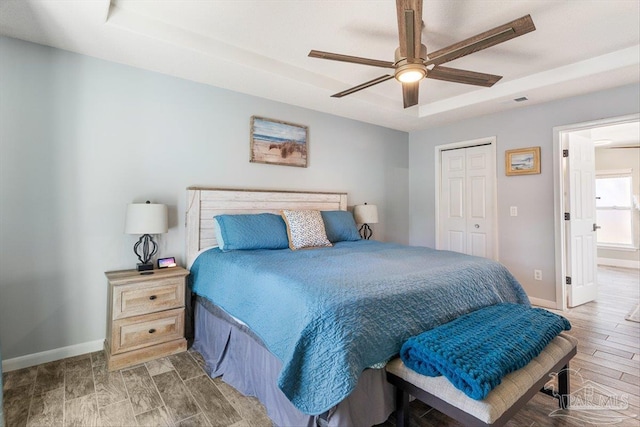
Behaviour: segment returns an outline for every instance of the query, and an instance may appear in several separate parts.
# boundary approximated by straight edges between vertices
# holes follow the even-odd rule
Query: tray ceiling
[[[344,98],[330,98],[332,94],[385,74],[386,70],[374,67],[308,58],[308,50],[314,49],[391,61],[398,42],[395,1],[188,1],[93,0],[89,1],[27,1],[1,0],[0,5],[0,34],[257,96],[405,131],[421,129],[457,120],[636,82],[640,81],[640,2],[633,0],[590,1],[432,0],[424,2],[422,41],[433,51],[527,14],[533,18],[536,31],[447,64],[453,67],[505,76],[494,87],[485,88],[428,79],[421,81],[419,105],[403,110],[401,86],[393,79]],[[514,98],[527,97],[528,101],[517,103]]]

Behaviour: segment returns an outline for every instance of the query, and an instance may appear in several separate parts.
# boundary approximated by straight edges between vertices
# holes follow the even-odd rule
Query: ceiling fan
[[[394,78],[402,83],[404,109],[418,104],[419,90],[419,82],[424,78],[429,78],[459,83],[490,87],[503,77],[494,75],[446,67],[440,65],[448,62],[517,37],[535,30],[530,14],[434,52],[428,53],[426,47],[421,41],[422,17],[422,0],[396,0],[397,17],[399,33],[399,48],[395,49],[395,62],[364,58],[321,51],[311,50],[308,56],[318,58],[394,69],[394,73],[384,75],[331,96],[339,98]]]

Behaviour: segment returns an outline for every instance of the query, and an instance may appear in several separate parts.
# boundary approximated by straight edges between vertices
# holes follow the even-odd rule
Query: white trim
[[[619,177],[626,177],[632,175],[633,169],[629,168],[627,169],[603,170],[596,170],[596,176]]]
[[[32,354],[30,354],[2,361],[2,372],[8,372],[53,361],[102,350],[104,341],[102,338],[101,340],[92,341]]]
[[[640,261],[631,260],[627,260],[607,258],[598,257],[597,260],[598,265],[612,266],[617,267],[636,269],[640,269]]]
[[[556,301],[547,300],[534,297],[529,297],[529,299],[532,305],[535,306],[547,308],[555,309],[557,308],[556,303]]]
[[[567,125],[553,127],[553,160],[554,182],[554,209],[555,221],[554,225],[555,233],[556,277],[556,299],[557,309],[566,310],[566,290],[565,281],[566,271],[565,248],[565,226],[563,217],[565,209],[563,196],[565,181],[562,158],[562,144],[560,138],[561,133],[595,128],[613,124],[636,122],[640,120],[640,113],[623,116]]]
[[[566,289],[564,285],[566,273],[565,254],[565,225],[564,220],[558,220],[564,216],[564,179],[562,155],[563,145],[560,139],[560,129],[554,127],[553,132],[553,148],[552,152],[554,176],[554,218],[555,251],[556,259],[555,263],[556,267],[556,308],[562,310],[566,310]]]
[[[597,246],[598,249],[607,250],[612,250],[624,252],[632,252],[639,251],[637,247],[633,245],[620,245],[604,243],[598,243]]]
[[[439,209],[441,194],[441,151],[462,148],[472,147],[480,145],[489,145],[491,150],[494,161],[494,168],[493,172],[494,176],[493,184],[494,198],[493,233],[494,255],[493,259],[499,262],[498,221],[498,202],[497,179],[497,171],[496,136],[492,136],[471,140],[462,141],[439,145],[434,147],[435,158],[434,156],[435,184],[435,245],[436,249],[440,249],[439,240],[440,229],[439,224]]]

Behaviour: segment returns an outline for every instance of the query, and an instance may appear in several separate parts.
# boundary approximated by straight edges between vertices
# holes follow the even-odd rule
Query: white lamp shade
[[[139,203],[128,205],[126,214],[125,231],[126,234],[134,234],[138,235],[149,234],[159,234],[168,232],[168,221],[167,206],[163,204]]]
[[[373,224],[378,223],[378,211],[376,205],[363,204],[365,205],[356,205],[354,208],[354,219],[357,224]]]

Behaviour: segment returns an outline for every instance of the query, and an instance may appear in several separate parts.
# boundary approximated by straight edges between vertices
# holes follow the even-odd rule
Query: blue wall
[[[159,255],[184,259],[184,221],[186,187],[193,185],[222,187],[349,192],[349,205],[367,202],[379,205],[381,221],[374,228],[377,239],[408,243],[408,134],[376,126],[250,96],[10,38],[0,37],[0,318],[0,339],[6,359],[89,342],[95,347],[105,337],[107,300],[105,271],[135,267],[136,258],[131,251],[137,237],[123,234],[125,208],[128,203],[148,200],[169,205],[170,231],[159,238]],[[254,115],[308,125],[310,132],[308,169],[249,163],[250,116]]]

